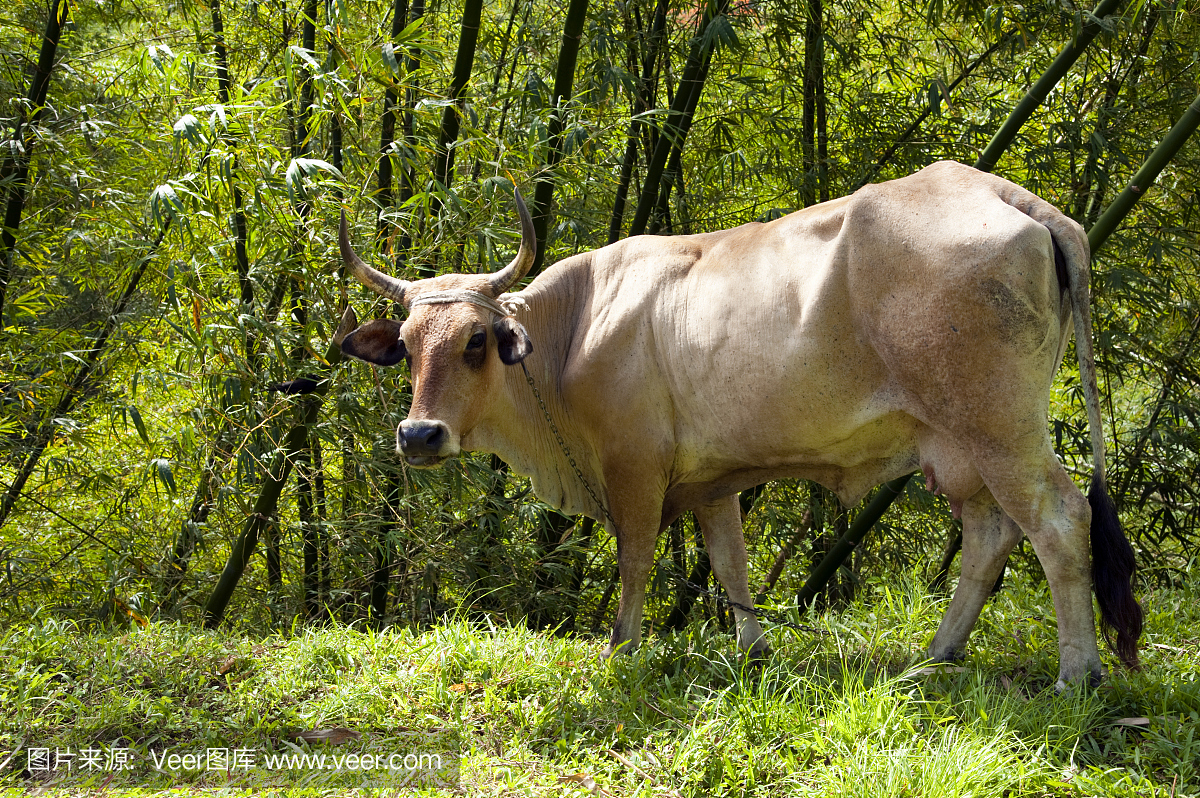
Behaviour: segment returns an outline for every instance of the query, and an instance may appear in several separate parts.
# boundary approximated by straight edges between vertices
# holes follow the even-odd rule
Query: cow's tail
[[[1132,580],[1135,569],[1134,552],[1120,525],[1116,510],[1107,490],[1102,418],[1092,337],[1089,277],[1090,248],[1082,228],[1055,208],[1029,192],[1019,189],[1015,192],[1002,192],[1003,199],[1049,229],[1053,239],[1057,275],[1065,281],[1071,307],[1076,346],[1093,456],[1093,476],[1088,498],[1092,513],[1090,532],[1093,583],[1101,616],[1101,626],[1108,644],[1128,669],[1139,669],[1138,644],[1143,624],[1143,611],[1133,595]]]
[[[1088,261],[1067,256],[1068,291],[1072,308],[1077,353],[1092,445],[1094,469],[1088,499],[1092,513],[1090,529],[1093,583],[1100,611],[1102,630],[1110,646],[1128,669],[1139,669],[1138,642],[1143,626],[1143,611],[1133,595],[1132,580],[1136,565],[1134,552],[1120,525],[1116,509],[1107,491],[1102,420],[1092,337]]]

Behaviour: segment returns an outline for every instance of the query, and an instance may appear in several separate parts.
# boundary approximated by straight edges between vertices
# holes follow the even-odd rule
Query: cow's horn
[[[527,274],[534,261],[537,247],[536,236],[531,218],[519,190],[514,189],[514,197],[521,223],[522,235],[518,253],[509,265],[491,277],[489,284],[495,296],[498,296]]]
[[[345,212],[342,210],[339,234],[339,245],[342,258],[347,270],[363,284],[378,294],[402,303],[410,283],[384,274],[365,263],[353,250],[350,243],[348,225]]]

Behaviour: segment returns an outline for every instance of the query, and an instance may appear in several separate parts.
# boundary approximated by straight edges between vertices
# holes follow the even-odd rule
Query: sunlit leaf
[[[170,461],[164,458],[155,458],[152,463],[156,477],[171,495],[176,492],[176,484]]]

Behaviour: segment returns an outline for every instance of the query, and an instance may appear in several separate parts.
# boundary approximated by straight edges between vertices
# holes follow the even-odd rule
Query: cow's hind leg
[[[985,486],[963,504],[963,538],[960,576],[950,605],[929,648],[929,657],[936,661],[951,661],[962,657],[965,653],[967,639],[1000,572],[1008,555],[1021,539],[1021,528],[1005,513]]]
[[[702,531],[713,570],[731,600],[746,607],[754,606],[748,583],[747,559],[738,496],[734,494],[697,508],[694,512]],[[738,645],[742,651],[752,656],[764,655],[770,647],[755,614],[734,606],[733,610],[736,620]]]
[[[1046,441],[1043,449],[1030,457],[982,465],[980,471],[999,504],[1020,526],[1030,540],[1045,572],[1054,602],[1058,626],[1060,661],[1059,688],[1086,680],[1094,684],[1102,678],[1103,670],[1097,646],[1092,596],[1089,529],[1091,510],[1085,497],[1073,483]]]

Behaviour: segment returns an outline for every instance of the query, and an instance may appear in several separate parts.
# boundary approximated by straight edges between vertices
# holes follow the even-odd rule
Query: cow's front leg
[[[731,600],[746,607],[754,606],[748,583],[747,556],[745,547],[740,506],[736,493],[693,510],[703,533],[713,570]],[[734,606],[733,610],[735,614],[739,649],[751,656],[764,655],[769,649],[768,642],[755,614]]]
[[[616,531],[621,588],[618,612],[609,644],[601,655],[605,660],[617,653],[630,653],[640,642],[644,602],[649,573],[653,564],[657,535],[657,525],[643,524],[622,524]]]

